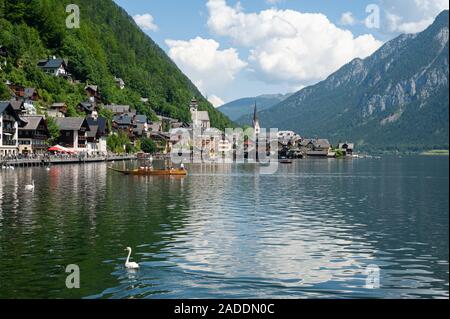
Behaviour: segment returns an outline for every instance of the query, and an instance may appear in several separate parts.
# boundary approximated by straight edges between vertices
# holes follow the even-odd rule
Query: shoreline
[[[53,165],[75,164],[96,163],[102,162],[125,161],[134,160],[138,157],[135,155],[129,155],[125,156],[103,156],[88,158],[61,158],[39,159],[25,159],[3,160],[0,162],[2,167],[0,168],[6,168],[2,166],[4,166],[22,167],[44,166]]]

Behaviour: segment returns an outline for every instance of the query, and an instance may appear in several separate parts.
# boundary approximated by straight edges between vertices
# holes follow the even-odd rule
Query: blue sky
[[[263,94],[283,93],[292,92],[322,80],[341,66],[356,57],[367,57],[385,42],[401,33],[418,32],[427,27],[441,10],[448,9],[448,2],[443,0],[359,0],[330,1],[326,0],[188,0],[114,0],[126,10],[149,36],[161,46],[180,68],[216,106],[238,98]]]

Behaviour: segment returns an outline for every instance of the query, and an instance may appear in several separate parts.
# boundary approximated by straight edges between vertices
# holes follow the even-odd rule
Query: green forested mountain
[[[129,104],[140,111],[151,115],[155,112],[185,121],[190,120],[189,103],[193,95],[200,101],[200,109],[208,111],[213,125],[220,128],[232,125],[230,120],[213,108],[192,83],[148,36],[140,30],[131,17],[111,0],[0,0],[0,45],[8,49],[8,54],[5,65],[3,60],[0,72],[0,99],[6,97],[7,91],[4,84],[7,79],[16,84],[38,88],[44,106],[54,102],[66,101],[72,107],[86,98],[83,91],[86,83],[99,85],[103,103]],[[59,56],[69,60],[69,71],[80,84],[70,84],[66,80],[49,76],[36,67],[37,61],[49,56]],[[80,29],[66,29],[66,8],[67,4],[77,4],[81,12]],[[117,89],[114,80],[115,76],[122,78],[127,85],[125,90]],[[148,105],[140,101],[141,96],[149,99]]]
[[[306,137],[321,137],[328,138],[334,143],[348,140],[356,142],[359,149],[395,151],[418,151],[426,149],[449,149],[449,79],[449,44],[448,9],[440,14],[432,25],[421,33],[402,35],[388,42],[371,56],[363,60],[356,59],[349,63],[320,83],[303,89],[279,104],[260,113],[260,120],[263,126],[293,130]]]

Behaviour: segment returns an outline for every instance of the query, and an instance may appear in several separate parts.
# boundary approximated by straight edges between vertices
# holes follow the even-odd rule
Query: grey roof
[[[24,97],[25,99],[33,97],[34,94],[37,93],[35,88],[25,88],[24,93]]]
[[[136,122],[142,124],[147,123],[147,116],[145,115],[136,115]]]
[[[98,117],[97,119],[91,118],[93,117],[88,117],[86,120],[91,130],[87,133],[88,137],[95,137],[98,135],[103,136],[107,134],[107,120],[106,118]]]
[[[95,104],[90,102],[83,102],[79,103],[79,105],[80,106],[86,111],[87,111],[91,112],[95,110]]]
[[[331,146],[330,142],[326,139],[303,139],[300,143],[301,146],[308,146],[306,145],[311,144],[316,148],[328,148]]]
[[[85,90],[90,89],[96,92],[98,91],[98,86],[96,85],[87,85],[85,88]]]
[[[62,102],[58,103],[53,103],[51,106],[51,108],[61,108],[66,106],[66,103]]]
[[[11,102],[10,102],[12,106],[15,111],[19,111],[22,110],[24,105],[24,101],[22,100],[11,100]]]
[[[36,130],[41,122],[42,120],[43,122],[44,118],[43,116],[25,116],[20,118],[26,123],[24,127],[19,128],[19,130]]]
[[[315,139],[314,146],[316,147],[325,148],[329,148],[331,145],[328,139],[317,139],[316,141]]]
[[[132,125],[133,123],[133,116],[132,116],[129,114],[121,114],[123,115],[118,115],[114,116],[113,121],[114,122],[120,125]]]
[[[0,101],[0,114],[2,114],[10,105],[12,109],[12,106],[10,101],[9,101]]]
[[[128,113],[130,110],[130,106],[128,105],[116,105],[112,104],[114,105],[105,105],[104,108],[109,110],[116,114],[121,113]]]
[[[55,118],[56,123],[60,129],[60,130],[65,131],[77,131],[81,129],[86,120],[85,118],[73,117],[67,117],[65,118]],[[88,129],[89,131],[89,127],[87,124]]]
[[[54,59],[42,60],[38,62],[38,67],[44,68],[47,69],[57,69],[63,65],[65,68],[66,64],[66,63],[64,59],[60,58],[58,58]]]
[[[10,101],[0,101],[0,114],[2,114],[5,112],[10,112],[11,115],[19,122],[19,126],[22,126],[26,124],[19,116],[12,106]]]

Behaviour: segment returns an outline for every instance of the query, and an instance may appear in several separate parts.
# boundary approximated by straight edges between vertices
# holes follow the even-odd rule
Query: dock
[[[112,156],[106,156],[84,157],[48,157],[34,158],[26,159],[28,158],[18,159],[4,159],[0,160],[0,167],[6,166],[21,167],[46,166],[51,165],[74,164],[83,164],[105,162],[124,161],[134,160],[138,158],[134,155],[116,155]]]

